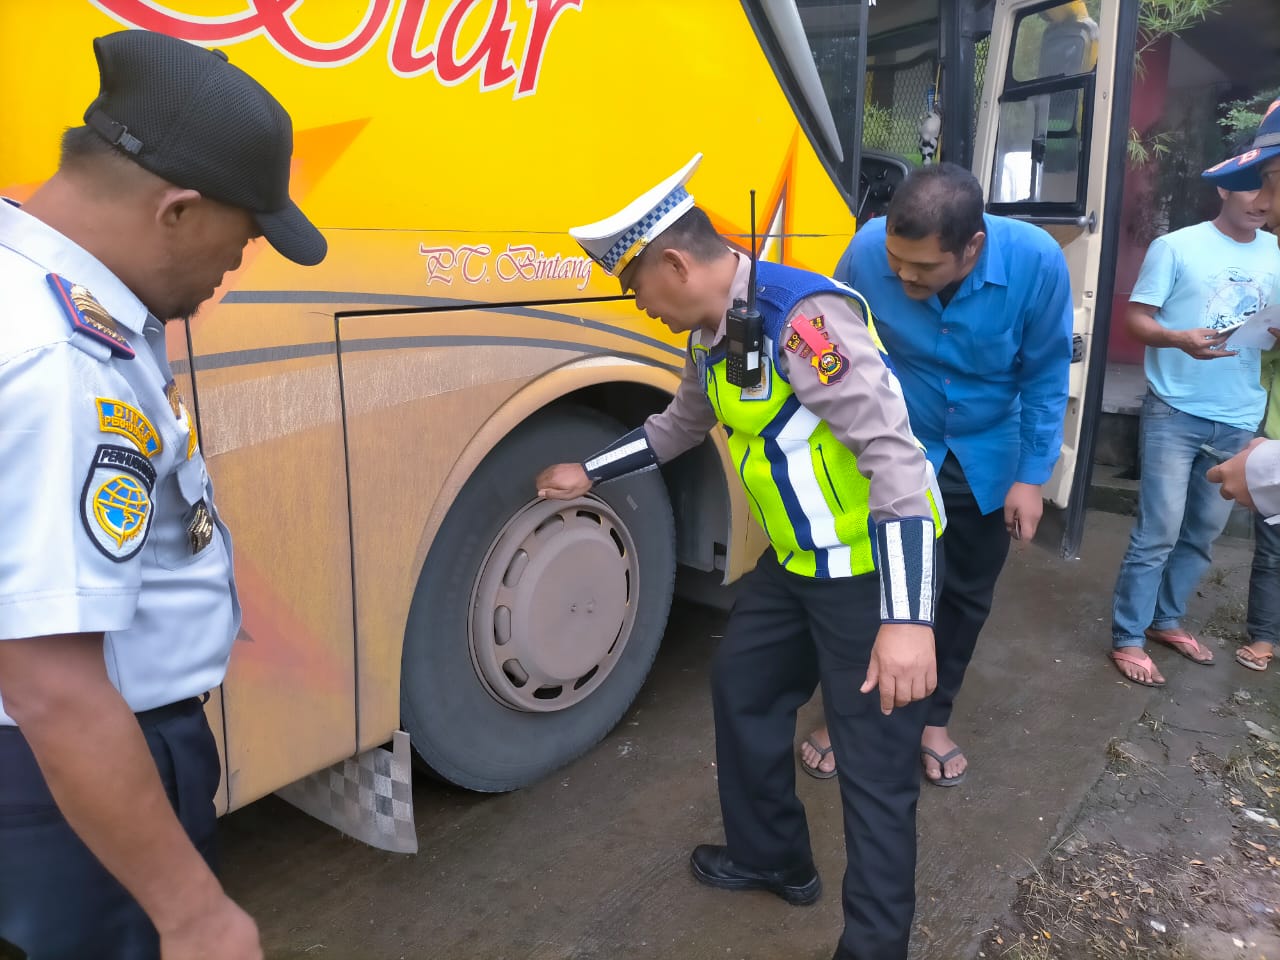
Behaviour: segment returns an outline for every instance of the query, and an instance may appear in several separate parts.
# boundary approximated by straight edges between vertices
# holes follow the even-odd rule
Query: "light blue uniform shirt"
[[[909,299],[887,261],[885,217],[861,225],[835,270],[834,278],[852,286],[868,299],[878,331],[904,392],[911,425],[937,472],[950,449],[959,461],[980,509],[985,513],[1001,508],[1014,481],[1040,485],[1049,479],[1060,453],[1072,350],[1072,299],[1066,261],[1056,241],[1041,228],[1011,219],[985,215],[985,248],[945,309],[936,295],[924,301]]]
[[[4,536],[0,544],[0,641],[74,633],[103,633],[107,674],[134,712],[162,706],[208,691],[222,681],[241,617],[232,574],[231,540],[213,508],[213,491],[184,406],[175,414],[166,389],[171,382],[162,325],[103,264],[57,232],[7,202],[0,202],[0,281],[4,335],[0,342],[0,453],[6,481],[0,489]],[[86,288],[110,315],[135,357],[118,356],[102,338],[75,329],[67,302],[47,279],[51,273]],[[203,501],[213,524],[198,552],[187,529]],[[0,724],[13,724],[0,703]]]
[[[1251,316],[1274,300],[1280,279],[1280,248],[1275,237],[1261,232],[1250,243],[1240,243],[1224,235],[1208,221],[1157,238],[1148,250],[1130,300],[1159,308],[1154,318],[1163,326],[1176,331],[1203,327],[1219,329]],[[1186,413],[1246,430],[1256,430],[1265,412],[1267,392],[1260,382],[1260,350],[1240,347],[1237,356],[1206,360],[1194,359],[1178,348],[1146,347],[1143,367],[1152,391],[1170,405]]]

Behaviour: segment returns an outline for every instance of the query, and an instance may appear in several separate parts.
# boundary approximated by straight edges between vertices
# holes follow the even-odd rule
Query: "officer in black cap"
[[[297,264],[316,265],[327,253],[324,239],[288,196],[292,132],[289,115],[269,93],[221,55],[164,35],[130,30],[95,40],[102,89],[85,113],[85,125],[65,132],[59,169],[23,206],[0,201],[0,456],[7,482],[0,487],[5,536],[0,539],[0,952],[41,960],[250,959],[262,957],[256,925],[224,892],[212,869],[220,759],[201,704],[222,680],[240,621],[229,534],[218,516],[194,421],[168,368],[164,323],[194,314],[258,236]]]

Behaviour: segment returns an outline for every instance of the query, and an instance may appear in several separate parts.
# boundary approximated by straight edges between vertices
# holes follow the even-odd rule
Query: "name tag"
[[[772,392],[772,378],[769,358],[762,354],[760,359],[761,367],[761,380],[758,386],[741,388],[740,397],[741,401],[764,401],[770,399]]]

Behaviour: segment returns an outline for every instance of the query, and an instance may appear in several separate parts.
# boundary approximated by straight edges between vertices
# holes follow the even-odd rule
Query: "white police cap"
[[[684,187],[702,159],[702,153],[697,153],[683,168],[633,201],[616,214],[588,225],[570,228],[569,232],[593,260],[612,276],[618,276],[645,246],[669,227],[694,205],[694,199]]]

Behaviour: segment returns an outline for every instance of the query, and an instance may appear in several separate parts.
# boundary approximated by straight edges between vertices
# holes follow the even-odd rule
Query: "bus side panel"
[[[294,305],[223,304],[214,326],[198,317],[191,322],[203,448],[215,482],[218,507],[232,532],[237,583],[244,616],[222,692],[227,741],[225,775],[230,810],[354,752],[356,741],[352,595],[345,456],[332,316],[316,312],[299,313]],[[210,341],[234,342],[237,350],[216,350]]]
[[[174,380],[181,395],[186,401],[190,415],[196,419],[197,431],[199,413],[197,399],[195,392],[188,338],[188,324],[175,322],[166,326],[166,345]],[[217,748],[222,771],[227,770],[224,715],[223,711],[222,688],[218,687],[211,692],[205,711]],[[226,812],[228,806],[227,779],[224,775],[215,799],[215,805],[218,816]]]

